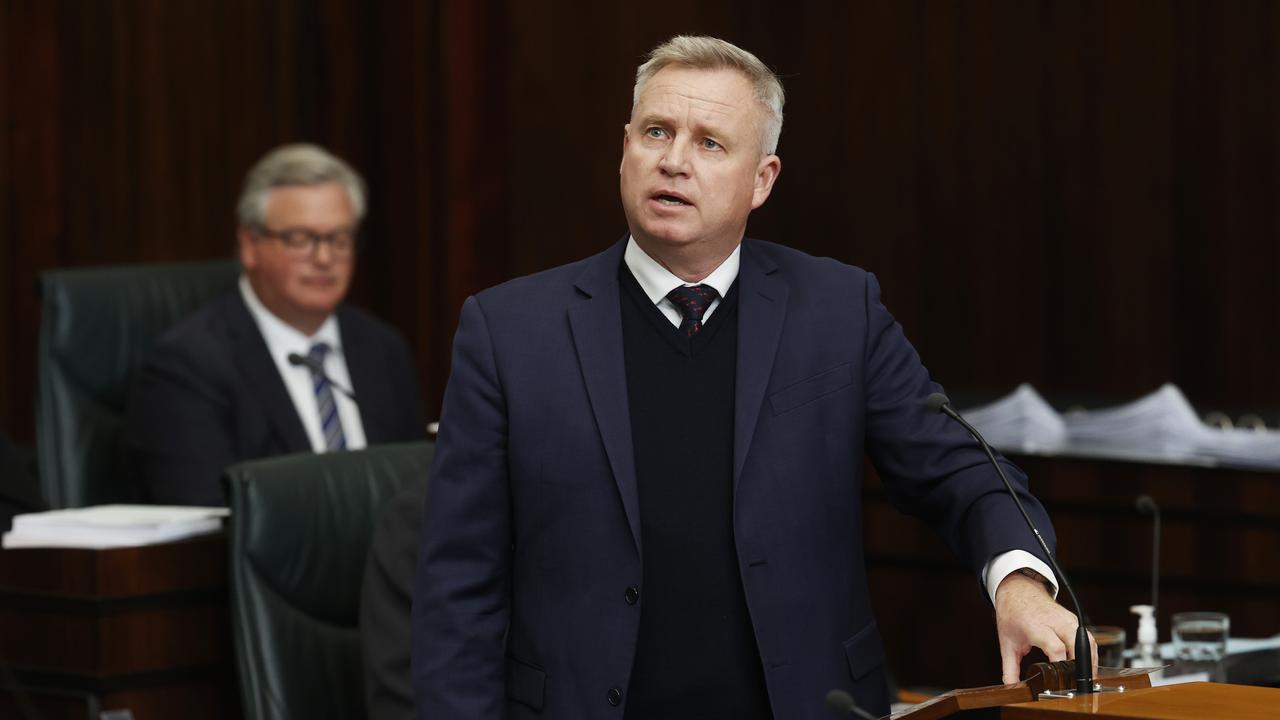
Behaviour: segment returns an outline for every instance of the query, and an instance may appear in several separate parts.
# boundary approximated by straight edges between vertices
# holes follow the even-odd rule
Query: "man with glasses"
[[[157,343],[137,381],[129,411],[127,436],[143,485],[152,501],[167,504],[223,505],[226,501],[219,479],[224,467],[239,461],[303,451],[330,452],[426,437],[414,367],[407,345],[391,327],[343,303],[354,270],[366,200],[364,182],[348,164],[317,146],[297,144],[272,150],[249,171],[238,204],[238,255],[243,269],[238,288],[216,299],[173,328]]]

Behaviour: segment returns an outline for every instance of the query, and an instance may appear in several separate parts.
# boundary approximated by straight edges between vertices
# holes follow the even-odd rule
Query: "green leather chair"
[[[322,719],[356,719],[365,717],[363,672],[357,624],[362,577],[376,518],[384,506],[410,479],[428,474],[435,445],[424,441],[340,453],[292,455],[237,464],[226,471],[232,514],[231,558],[233,627],[245,720]]]
[[[122,440],[123,415],[134,376],[155,340],[178,320],[215,295],[234,287],[239,265],[231,259],[205,262],[59,270],[42,273],[39,284],[42,300],[38,392],[36,414],[38,471],[45,500],[54,508],[137,501],[141,495],[129,467]]]

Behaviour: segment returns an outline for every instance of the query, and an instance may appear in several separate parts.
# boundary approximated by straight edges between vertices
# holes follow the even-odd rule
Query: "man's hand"
[[[1033,647],[1040,648],[1051,662],[1074,658],[1076,630],[1078,626],[1076,616],[1053,600],[1042,582],[1015,571],[1006,577],[998,587],[995,598],[996,621],[1002,662],[1002,677],[1005,684],[1017,683],[1020,679],[1020,662]],[[1091,662],[1096,676],[1097,660],[1096,643],[1090,633]]]

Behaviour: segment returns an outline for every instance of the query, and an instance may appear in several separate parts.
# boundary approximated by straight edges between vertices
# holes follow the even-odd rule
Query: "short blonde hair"
[[[237,219],[240,225],[248,227],[261,226],[265,221],[267,199],[271,190],[278,187],[317,185],[332,182],[339,182],[347,191],[356,223],[360,222],[366,210],[366,191],[363,179],[350,165],[321,147],[311,144],[299,143],[278,147],[265,155],[248,171],[237,205]]]
[[[776,152],[783,124],[784,91],[780,79],[753,54],[721,39],[704,36],[676,36],[651,50],[645,62],[638,67],[633,92],[633,112],[644,86],[657,72],[670,65],[678,65],[709,70],[729,68],[743,73],[752,84],[756,97],[767,113],[762,128],[762,149],[766,155]]]

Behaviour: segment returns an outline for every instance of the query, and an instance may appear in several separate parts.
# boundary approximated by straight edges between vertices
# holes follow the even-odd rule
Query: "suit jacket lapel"
[[[739,274],[739,316],[734,433],[734,485],[735,493],[755,431],[782,332],[789,290],[785,282],[776,276],[777,265],[760,253],[752,242],[744,239]]]
[[[242,298],[237,291],[233,303],[229,304],[226,315],[236,361],[248,382],[251,391],[260,401],[274,433],[283,445],[283,452],[299,452],[310,451],[312,447],[297,411],[261,334]]]
[[[638,495],[626,381],[618,274],[625,240],[588,261],[574,285],[586,298],[570,308],[568,313],[574,342],[591,406],[636,544],[640,548]]]

